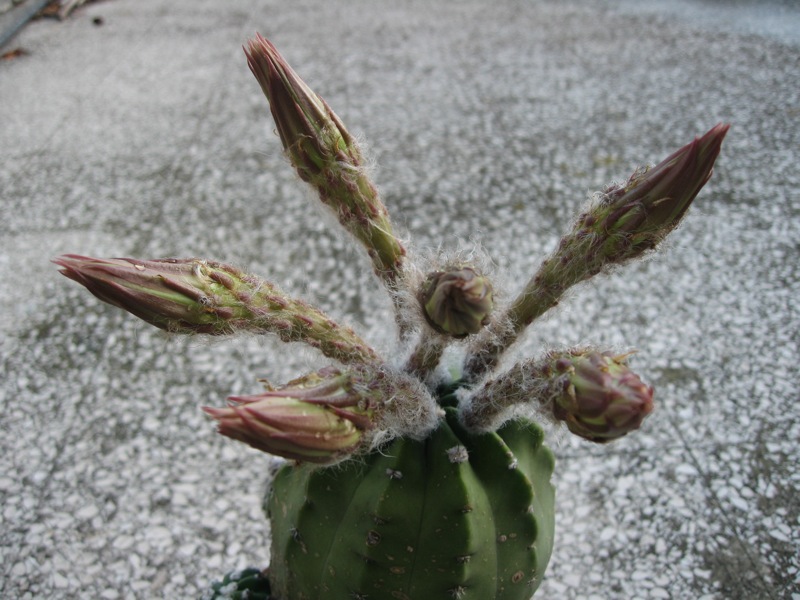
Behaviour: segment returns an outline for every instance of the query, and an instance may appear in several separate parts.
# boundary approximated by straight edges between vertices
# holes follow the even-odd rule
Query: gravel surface
[[[583,342],[639,351],[633,366],[657,387],[658,408],[641,431],[607,447],[593,447],[553,431],[558,501],[556,548],[537,600],[694,599],[800,599],[800,404],[797,389],[800,314],[800,158],[798,37],[752,26],[754,1],[713,16],[720,2],[687,2],[707,18],[622,1],[556,0],[430,3],[418,1],[118,0],[87,5],[66,22],[31,22],[12,43],[28,53],[0,63],[0,200],[2,208],[0,275],[0,598],[196,598],[211,580],[234,568],[267,564],[269,531],[259,507],[270,458],[218,436],[198,406],[219,404],[230,394],[257,391],[259,376],[279,383],[325,363],[314,352],[256,337],[212,341],[168,336],[98,301],[57,273],[49,258],[68,252],[100,256],[199,256],[225,260],[267,277],[361,331],[380,350],[391,354],[393,333],[386,328],[388,305],[362,256],[314,202],[285,162],[261,91],[248,70],[240,46],[257,30],[267,36],[369,147],[376,179],[398,227],[415,241],[418,254],[479,244],[512,290],[527,278],[591,191],[661,158],[720,121],[733,123],[714,176],[663,253],[579,289],[515,348],[515,355],[533,355],[543,348]],[[774,1],[765,22],[797,23],[799,7]]]

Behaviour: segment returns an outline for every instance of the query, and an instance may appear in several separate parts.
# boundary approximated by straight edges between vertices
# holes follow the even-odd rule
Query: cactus
[[[509,421],[495,433],[469,434],[459,422],[456,409],[447,407],[445,420],[424,442],[399,438],[380,452],[371,453],[362,461],[351,461],[335,469],[314,469],[311,465],[284,468],[276,476],[266,509],[272,523],[271,581],[276,598],[439,598],[528,600],[541,582],[552,549],[554,489],[549,482],[554,463],[552,454],[543,444],[543,430],[531,423]],[[451,393],[442,397],[444,403],[456,400]]]
[[[231,572],[225,575],[222,580],[213,582],[210,587],[202,596],[200,600],[270,600],[271,596],[270,584],[266,574],[255,568],[247,568],[247,569]]]
[[[288,460],[274,476],[263,506],[272,526],[270,567],[231,573],[211,586],[206,598],[460,600],[528,600],[542,582],[554,543],[554,460],[537,420],[562,425],[585,440],[604,444],[638,429],[653,407],[653,390],[627,364],[629,354],[585,347],[550,351],[497,372],[501,357],[530,324],[559,302],[572,286],[639,257],[656,247],[678,224],[710,175],[729,125],[719,124],[651,169],[640,169],[624,183],[601,191],[517,295],[495,311],[495,288],[485,270],[467,261],[442,261],[427,272],[414,264],[394,231],[387,211],[366,172],[360,149],[332,109],[297,75],[271,43],[259,35],[244,48],[248,63],[267,98],[286,154],[301,180],[309,184],[343,227],[365,248],[374,272],[392,298],[402,355],[383,358],[356,334],[306,302],[286,296],[276,285],[222,263],[198,259],[99,259],[69,254],[53,259],[65,276],[85,286],[93,295],[171,333],[224,335],[243,331],[276,335],[284,341],[308,344],[334,363],[273,389],[229,399],[227,408],[203,407],[223,435]],[[463,365],[444,375],[440,362],[445,349],[452,343],[462,350]]]

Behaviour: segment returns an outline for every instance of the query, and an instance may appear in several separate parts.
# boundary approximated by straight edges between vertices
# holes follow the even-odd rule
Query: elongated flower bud
[[[251,396],[231,397],[227,408],[202,408],[205,412],[218,421],[220,433],[268,453],[296,460],[322,464],[330,464],[370,446],[380,429],[398,424],[398,413],[402,416],[419,411],[419,407],[433,402],[426,394],[416,395],[421,388],[409,387],[404,379],[394,379],[390,374],[369,368],[353,369],[346,371],[327,368],[290,382],[286,386]],[[423,430],[423,436],[435,425],[438,414],[430,413],[431,420]]]
[[[381,399],[354,392],[349,376],[334,370],[309,375],[291,382],[285,387],[252,396],[231,397],[227,408],[203,407],[204,411],[218,421],[218,429],[221,434],[245,443],[261,451],[296,460],[324,464],[333,462],[352,453],[359,446],[365,431],[371,428],[375,406]]]
[[[515,366],[506,373],[487,383],[473,394],[461,407],[461,420],[468,428],[478,431],[486,431],[496,428],[508,414],[508,409],[517,406],[538,406],[552,419],[565,423],[571,432],[590,441],[604,443],[617,439],[640,427],[643,420],[653,409],[653,388],[647,385],[625,364],[626,356],[586,349],[550,353],[544,359],[526,361]]]
[[[84,286],[99,299],[125,310],[161,329],[179,333],[228,334],[237,331],[275,334],[285,342],[300,341],[317,348],[328,357],[346,363],[364,363],[378,360],[376,353],[349,328],[340,326],[319,310],[302,301],[290,298],[270,283],[225,264],[198,259],[183,259],[139,260],[127,258],[103,259],[64,254],[53,261],[60,266],[62,274]]]
[[[624,185],[612,185],[600,194],[597,202],[579,217],[571,236],[575,241],[567,239],[556,254],[568,259],[571,250],[579,254],[578,246],[583,250],[586,266],[583,273],[577,273],[572,277],[581,278],[589,276],[607,264],[621,263],[636,258],[655,247],[676,227],[701,189],[710,178],[724,138],[730,125],[718,124],[704,135],[676,151],[653,168],[637,170]],[[593,238],[591,244],[583,249],[581,238]]]
[[[355,142],[340,120],[323,99],[313,92],[289,65],[271,42],[258,34],[248,44],[245,51],[249,67],[261,86],[268,100],[281,142],[298,174],[305,182],[314,183],[333,169],[338,168],[337,161],[342,160],[350,167],[361,167],[361,157]]]
[[[303,82],[271,43],[258,34],[245,49],[249,66],[267,98],[284,148],[301,179],[311,184],[319,194],[321,200],[336,213],[341,224],[365,246],[372,260],[376,272],[393,291],[401,275],[405,249],[399,240],[394,236],[388,213],[375,187],[365,173],[363,157],[355,141],[330,107]]]
[[[597,196],[594,203],[578,217],[571,231],[562,238],[555,252],[543,262],[538,271],[512,303],[507,311],[475,346],[466,360],[464,372],[467,379],[476,381],[496,365],[501,355],[530,323],[558,303],[566,290],[612,266],[625,263],[653,249],[676,227],[699,192],[711,175],[729,125],[718,124],[704,135],[676,151],[653,168],[637,170],[624,185],[611,186]]]
[[[480,275],[471,267],[462,267],[446,271],[430,273],[420,291],[419,298],[426,321],[437,332],[459,338],[478,332],[488,321],[493,307],[493,292],[491,284],[487,278]]]

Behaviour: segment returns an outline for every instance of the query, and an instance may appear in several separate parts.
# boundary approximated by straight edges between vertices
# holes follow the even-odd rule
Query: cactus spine
[[[342,327],[313,306],[285,295],[275,285],[222,263],[197,259],[97,259],[68,254],[54,260],[65,276],[81,284],[100,299],[128,311],[155,326],[174,332],[219,335],[244,331],[275,334],[285,341],[306,343],[342,366],[328,366],[260,394],[231,397],[227,408],[204,408],[223,435],[291,460],[276,474],[264,507],[272,526],[272,561],[269,569],[236,572],[213,584],[206,598],[272,598],[276,600],[528,600],[541,584],[554,542],[553,454],[543,445],[543,434],[533,418],[564,423],[572,433],[592,442],[606,443],[638,428],[652,409],[653,390],[627,366],[628,355],[585,347],[523,360],[502,373],[495,372],[503,354],[535,320],[560,301],[570,287],[652,250],[678,224],[710,175],[728,126],[721,123],[650,170],[638,170],[626,183],[603,190],[513,300],[495,312],[495,290],[488,276],[475,265],[443,261],[425,276],[409,260],[404,246],[393,232],[388,212],[367,175],[360,150],[333,110],[300,79],[271,43],[258,35],[245,50],[250,67],[266,95],[283,147],[298,175],[337,216],[341,225],[365,247],[374,271],[391,295],[400,339],[418,338],[411,353],[385,360],[352,330]],[[463,343],[463,369],[456,381],[438,376],[437,369],[448,344]]]

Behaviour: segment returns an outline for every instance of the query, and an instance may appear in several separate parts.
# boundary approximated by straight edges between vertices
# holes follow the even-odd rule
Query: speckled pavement
[[[758,5],[783,24],[799,17],[792,3],[727,3],[725,18],[715,19],[715,3],[695,2],[707,18],[664,12],[648,3],[578,0],[424,2],[420,1],[115,0],[87,5],[66,22],[32,22],[11,42],[28,53],[0,63],[0,283],[0,598],[7,599],[195,598],[211,580],[234,568],[268,564],[268,528],[259,507],[270,458],[220,437],[198,407],[221,404],[228,394],[258,391],[257,377],[280,382],[325,363],[313,352],[256,337],[216,341],[170,337],[98,301],[58,273],[50,258],[68,252],[102,256],[198,256],[226,260],[267,277],[362,331],[381,351],[392,353],[393,332],[386,330],[388,303],[373,279],[367,261],[317,207],[285,162],[259,87],[248,71],[240,46],[257,31],[271,38],[294,66],[368,144],[377,181],[394,219],[423,255],[439,245],[451,250],[478,241],[512,288],[529,276],[590,192],[664,156],[720,121],[733,123],[713,178],[662,253],[581,288],[530,333],[514,352],[530,356],[548,347],[583,342],[639,351],[633,364],[657,389],[657,410],[638,433],[607,447],[594,447],[553,432],[558,503],[556,547],[537,600],[709,600],[800,599],[800,396],[798,389],[800,266],[800,36],[748,27],[758,20],[736,10]]]

